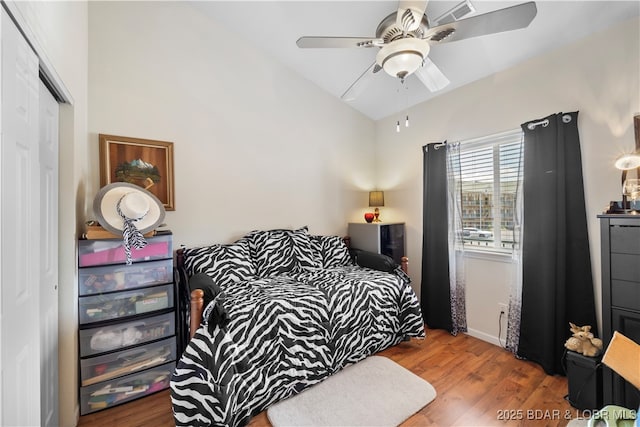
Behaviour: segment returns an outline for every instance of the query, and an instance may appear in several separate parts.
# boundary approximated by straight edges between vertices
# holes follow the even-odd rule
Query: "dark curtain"
[[[425,322],[429,328],[452,330],[452,317],[450,301],[450,287],[448,255],[448,211],[447,168],[446,149],[443,143],[429,144],[423,147],[423,229],[422,262],[421,307]]]
[[[523,198],[524,208],[522,308],[518,356],[539,363],[548,374],[563,374],[562,361],[565,341],[570,336],[569,321],[579,325],[592,325],[592,331],[597,331],[583,183],[580,145],[577,124],[578,112],[554,114],[548,117],[523,124],[524,138],[524,165]]]

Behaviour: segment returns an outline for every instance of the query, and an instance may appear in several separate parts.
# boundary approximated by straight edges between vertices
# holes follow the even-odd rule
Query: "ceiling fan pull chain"
[[[397,90],[398,95],[401,96],[400,89],[404,89],[405,91],[405,127],[409,127],[408,101],[408,85],[405,85],[405,78],[401,78],[399,79],[400,83],[400,87]],[[396,125],[396,132],[399,133],[401,128],[400,124],[400,120],[397,120]]]
[[[408,83],[406,86],[404,83],[404,79],[402,82],[405,90],[405,108],[406,116],[405,123],[405,127],[409,127],[409,116],[408,112],[409,104],[408,98],[409,96],[409,92]]]
[[[398,97],[401,97],[400,89],[404,89],[405,93],[405,99],[404,97],[405,102],[404,106],[405,114],[404,123],[404,127],[409,128],[409,85],[405,84],[406,79],[403,77],[398,79],[400,85],[396,91],[398,93]],[[400,133],[400,120],[396,120],[396,132]]]

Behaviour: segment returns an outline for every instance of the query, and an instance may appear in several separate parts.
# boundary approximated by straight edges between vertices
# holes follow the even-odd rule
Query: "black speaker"
[[[566,369],[568,384],[568,401],[574,407],[581,410],[599,410],[602,406],[602,372],[601,357],[588,357],[572,351],[566,351]]]

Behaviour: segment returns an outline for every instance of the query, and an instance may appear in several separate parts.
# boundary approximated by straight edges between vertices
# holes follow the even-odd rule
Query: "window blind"
[[[460,142],[460,187],[463,229],[462,234],[465,245],[480,248],[511,250],[513,246],[513,232],[515,221],[517,191],[521,183],[522,149],[522,131],[519,129],[503,133]]]

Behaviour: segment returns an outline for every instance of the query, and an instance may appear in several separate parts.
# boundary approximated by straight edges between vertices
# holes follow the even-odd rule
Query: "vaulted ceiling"
[[[634,17],[640,16],[640,1],[557,1],[545,0],[536,2],[537,14],[529,26],[522,29],[431,46],[429,57],[451,82],[447,87],[435,93],[430,92],[414,75],[409,76],[402,87],[399,79],[382,72],[377,73],[355,100],[347,102],[353,107],[374,120],[379,119],[515,65],[521,62],[543,54]],[[376,29],[381,20],[398,9],[398,1],[367,0],[353,1],[267,1],[196,1],[191,4],[229,30],[229,43],[235,37],[241,38],[280,61],[331,94],[339,98],[362,73],[373,64],[378,48],[336,48],[302,49],[295,44],[300,36],[330,36],[375,37]],[[499,1],[469,0],[475,11],[462,19],[523,3],[522,1]],[[427,6],[426,13],[431,23],[460,4],[460,1],[430,0]]]

